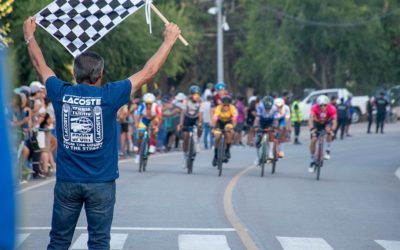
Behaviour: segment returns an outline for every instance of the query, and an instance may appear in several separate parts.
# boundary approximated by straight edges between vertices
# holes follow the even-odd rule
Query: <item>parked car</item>
[[[314,91],[308,94],[299,104],[299,106],[303,114],[304,120],[308,121],[312,105],[320,95],[327,95],[329,98],[336,97],[338,98],[338,102],[342,97],[346,101],[350,97],[352,97],[352,104],[354,111],[352,118],[352,122],[356,123],[360,121],[362,117],[366,115],[366,105],[368,100],[368,96],[353,96],[347,89],[343,88],[338,88],[334,89],[326,89],[322,90]]]

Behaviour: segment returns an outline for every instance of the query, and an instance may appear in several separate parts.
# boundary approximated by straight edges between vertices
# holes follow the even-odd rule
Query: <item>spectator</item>
[[[387,110],[386,110],[389,103],[387,99],[385,97],[385,92],[381,91],[380,94],[381,95],[377,98],[375,103],[377,111],[376,120],[376,132],[377,134],[380,128],[380,131],[382,135],[384,132],[384,126],[386,115]]]
[[[370,134],[371,132],[371,128],[373,121],[373,111],[375,104],[375,98],[372,96],[371,96],[368,101],[366,106],[367,114],[368,125],[367,128],[367,133]]]
[[[347,125],[348,121],[348,115],[349,111],[348,110],[348,106],[345,102],[343,96],[340,100],[340,101],[339,105],[338,103],[336,108],[337,110],[337,117],[338,125],[335,131],[335,138],[337,137],[337,133],[340,128],[340,139],[343,139],[346,125]]]
[[[207,95],[205,100],[204,103],[203,125],[204,129],[204,138],[203,136],[204,142],[204,147],[205,149],[209,149],[209,144],[211,148],[214,143],[213,136],[212,130],[211,132],[211,127],[212,107],[212,95]]]
[[[350,95],[345,103],[347,107],[347,122],[345,128],[345,132],[347,137],[349,137],[351,136],[349,132],[350,127],[352,122],[352,118],[354,111],[354,107],[352,105],[352,98]]]
[[[299,137],[301,128],[301,124],[303,120],[301,110],[299,106],[299,98],[297,97],[295,97],[293,102],[291,106],[291,112],[292,116],[291,117],[294,128],[294,144],[298,145],[302,145],[301,144],[299,141]]]
[[[119,155],[122,157],[132,150],[130,147],[132,143],[131,138],[129,134],[129,112],[128,105],[124,105],[118,110],[117,114],[117,118],[120,125],[120,151]],[[128,149],[126,149],[126,146],[128,142]]]
[[[204,102],[206,100],[208,96],[212,96],[213,92],[212,91],[214,86],[213,83],[209,83],[211,82],[207,83],[206,88],[203,93],[202,99],[203,99]]]
[[[255,129],[253,125],[254,125],[254,123],[256,115],[256,109],[257,103],[258,98],[257,98],[251,102],[248,109],[247,110],[247,116],[246,123],[248,128],[247,141],[247,145],[252,146],[254,145]]]
[[[245,122],[246,110],[245,106],[243,103],[244,98],[241,96],[239,95],[235,97],[235,99],[234,104],[237,110],[238,114],[237,119],[237,123],[235,129],[235,135],[234,140],[235,144],[243,146],[242,141],[242,133],[244,129]]]

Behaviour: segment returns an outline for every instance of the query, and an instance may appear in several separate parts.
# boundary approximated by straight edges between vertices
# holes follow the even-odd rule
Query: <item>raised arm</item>
[[[131,94],[135,93],[139,89],[157,73],[166,60],[172,48],[175,43],[181,32],[179,28],[176,24],[171,23],[166,25],[166,28],[164,34],[164,41],[158,50],[147,62],[143,69],[128,78],[131,82],[132,86],[132,90]]]
[[[49,68],[44,58],[41,50],[36,40],[34,35],[36,28],[35,17],[29,17],[24,23],[23,29],[24,35],[25,40],[27,45],[29,54],[32,64],[39,76],[42,83],[45,84],[48,78],[55,75],[53,71]]]

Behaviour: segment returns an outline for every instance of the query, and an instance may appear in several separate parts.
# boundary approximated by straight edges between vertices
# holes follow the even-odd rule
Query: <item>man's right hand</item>
[[[179,27],[176,24],[172,23],[168,23],[170,24],[166,24],[166,27],[164,33],[164,41],[171,44],[174,44],[178,38],[181,33],[181,31]]]

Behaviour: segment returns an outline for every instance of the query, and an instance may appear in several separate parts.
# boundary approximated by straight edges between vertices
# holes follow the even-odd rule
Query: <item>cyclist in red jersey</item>
[[[311,162],[310,166],[309,171],[312,172],[315,164],[315,153],[317,138],[318,133],[324,129],[327,133],[327,143],[326,152],[324,156],[326,160],[330,159],[330,150],[331,144],[337,124],[337,120],[336,109],[330,102],[329,98],[325,95],[322,95],[317,98],[317,103],[312,106],[311,113],[309,121],[309,126],[311,133],[310,149],[311,157]]]

